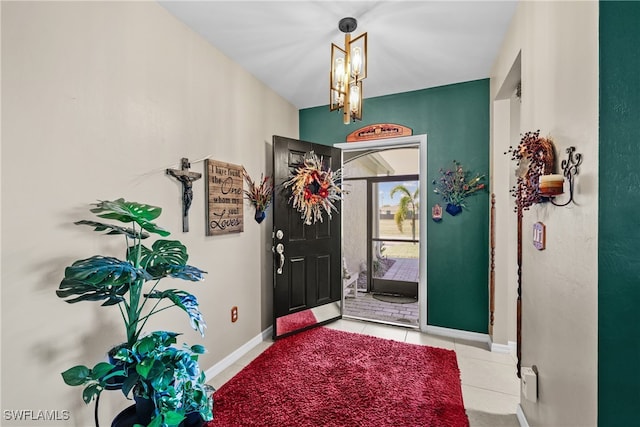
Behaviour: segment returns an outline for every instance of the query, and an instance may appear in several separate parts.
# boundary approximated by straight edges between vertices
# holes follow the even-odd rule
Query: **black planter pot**
[[[194,412],[192,413],[186,414],[185,421],[184,419],[180,425],[180,426],[185,427],[201,427],[203,426],[205,422],[199,412]]]
[[[134,395],[135,404],[128,407],[117,415],[112,422],[112,427],[131,427],[136,424],[140,424],[146,426],[150,423],[155,407],[154,402],[150,399],[142,398]]]
[[[131,405],[121,412],[114,418],[112,422],[111,427],[130,427],[137,423],[138,423],[136,412],[136,405]]]
[[[150,423],[155,409],[155,405],[151,399],[134,396],[136,417],[139,424],[146,426]]]
[[[136,424],[140,424],[145,426],[150,423],[154,407],[150,399],[144,399],[136,398],[137,403],[128,407],[117,415],[112,422],[111,427],[131,427]],[[179,427],[201,427],[206,423],[198,412],[194,412],[186,415],[186,418],[180,423]]]

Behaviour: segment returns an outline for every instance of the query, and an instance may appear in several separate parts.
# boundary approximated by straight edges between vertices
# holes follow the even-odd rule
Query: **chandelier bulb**
[[[360,75],[362,68],[362,55],[360,47],[356,46],[352,48],[351,57],[351,62],[352,76],[356,77]]]
[[[360,108],[360,90],[358,86],[357,85],[353,85],[350,89],[349,100],[351,113],[354,117],[358,112]]]
[[[334,80],[336,85],[336,89],[340,90],[343,83],[344,78],[345,70],[344,58],[339,57],[335,59],[334,70]]]

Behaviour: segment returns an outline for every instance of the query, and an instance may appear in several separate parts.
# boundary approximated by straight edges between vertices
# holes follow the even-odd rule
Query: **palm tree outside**
[[[394,218],[396,224],[399,231],[403,233],[403,223],[410,214],[411,218],[412,235],[414,242],[416,239],[416,218],[419,206],[419,186],[413,194],[404,185],[400,184],[393,188],[390,193],[392,199],[396,193],[400,193],[401,197],[399,203],[398,208],[395,213]]]

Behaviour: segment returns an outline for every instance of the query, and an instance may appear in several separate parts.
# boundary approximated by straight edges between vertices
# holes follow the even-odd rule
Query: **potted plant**
[[[206,326],[194,295],[179,289],[158,289],[161,279],[168,277],[191,281],[202,281],[206,272],[187,264],[188,256],[186,247],[176,240],[157,239],[150,247],[141,242],[150,237],[150,233],[165,237],[171,233],[152,222],[161,215],[162,208],[134,202],[128,202],[121,198],[113,201],[100,201],[91,211],[99,217],[128,224],[128,227],[91,220],[82,220],[74,224],[92,226],[95,231],[123,237],[126,244],[124,260],[113,257],[98,255],[77,261],[67,268],[56,294],[68,303],[87,301],[102,302],[101,306],[118,306],[124,324],[125,342],[111,351],[111,362],[99,362],[92,369],[80,364],[62,373],[64,382],[73,386],[84,385],[83,399],[87,404],[96,398],[96,406],[101,392],[108,388],[120,388],[127,397],[131,392],[135,396],[150,399],[155,407],[149,426],[178,425],[187,412],[187,407],[196,406],[206,421],[211,414],[209,399],[200,398],[204,388],[204,376],[197,368],[197,356],[206,350],[201,346],[180,349],[170,346],[176,342],[177,333],[162,331],[142,336],[143,327],[152,315],[174,306],[183,310],[188,316],[192,327],[203,335]],[[119,378],[117,385],[113,385],[114,378]]]
[[[121,348],[113,358],[124,363],[127,378],[122,387],[123,392],[127,396],[132,390],[136,401],[136,418],[139,423],[150,426],[171,425],[201,425],[203,420],[213,419],[211,395],[213,388],[205,384],[205,376],[197,364],[198,356],[204,352],[204,347],[197,345],[179,348],[174,346],[178,334],[166,331],[155,331],[139,339],[131,348]]]

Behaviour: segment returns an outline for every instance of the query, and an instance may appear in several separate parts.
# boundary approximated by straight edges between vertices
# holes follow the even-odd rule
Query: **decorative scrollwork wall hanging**
[[[284,183],[284,188],[290,188],[292,193],[289,200],[292,206],[300,213],[305,224],[310,225],[322,220],[324,211],[331,220],[332,212],[337,210],[334,203],[342,199],[343,190],[339,186],[341,178],[341,170],[323,169],[322,158],[320,158],[312,151],[305,155],[304,163],[296,168],[289,180]]]
[[[562,176],[569,182],[569,199],[563,203],[555,202],[554,197],[550,197],[549,200],[554,206],[566,206],[574,201],[574,190],[575,176],[578,175],[578,168],[582,162],[582,154],[575,152],[575,147],[571,146],[566,149],[568,157],[566,160],[562,160],[561,165],[563,172]]]

